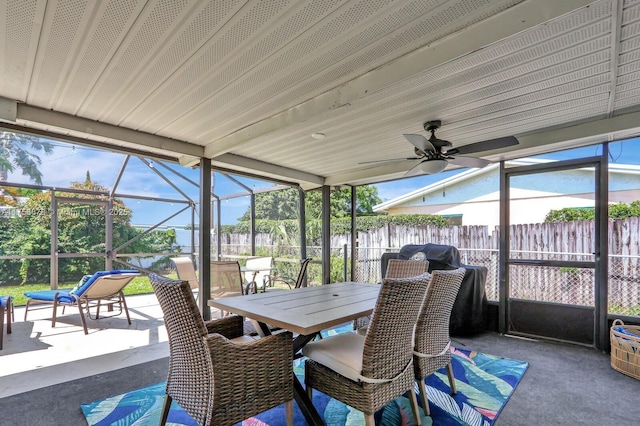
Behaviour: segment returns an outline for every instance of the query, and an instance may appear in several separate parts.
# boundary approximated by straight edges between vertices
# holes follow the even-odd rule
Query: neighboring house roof
[[[479,178],[495,171],[499,168],[499,163],[495,163],[480,169],[471,169],[465,170],[457,174],[412,191],[372,207],[374,212],[383,212],[387,211],[391,208],[403,205],[415,199],[424,197],[428,195],[442,190],[443,185],[449,187],[455,184]],[[640,166],[636,165],[610,163],[609,166],[609,173],[622,173],[627,174],[640,175]],[[555,161],[553,160],[523,158],[525,159],[507,161],[508,166],[519,166],[550,163]],[[475,194],[481,197],[487,194]]]

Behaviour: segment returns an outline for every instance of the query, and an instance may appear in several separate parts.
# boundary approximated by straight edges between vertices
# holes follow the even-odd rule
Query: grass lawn
[[[50,283],[45,284],[31,284],[7,286],[0,286],[0,296],[12,296],[14,305],[19,306],[26,305],[26,298],[22,293],[43,290],[50,290]],[[124,291],[125,295],[148,294],[154,292],[147,276],[143,276],[136,278],[125,287]],[[58,289],[71,289],[78,283],[74,282],[72,283],[60,283]],[[285,290],[290,288],[287,285],[277,281],[272,288]],[[164,275],[168,278],[177,279],[176,273]],[[263,291],[260,285],[257,291]]]
[[[45,284],[31,284],[8,286],[0,286],[0,295],[5,296],[13,296],[14,301],[14,305],[19,306],[26,304],[26,298],[22,293],[27,292],[45,290],[50,290],[50,283]],[[134,279],[125,287],[124,291],[125,295],[146,294],[154,292],[147,276],[142,276]],[[59,284],[58,288],[63,289],[69,289],[74,287],[77,283],[63,283]],[[174,276],[168,275],[169,278],[177,278]]]

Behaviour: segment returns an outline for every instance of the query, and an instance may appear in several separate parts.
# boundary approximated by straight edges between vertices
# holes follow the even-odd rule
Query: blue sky
[[[83,181],[88,170],[93,181],[112,188],[126,155],[57,141],[49,141],[55,145],[54,152],[50,155],[41,155],[42,162],[40,169],[43,175],[43,184],[47,186],[68,187],[72,181]],[[116,192],[122,194],[140,194],[150,197],[173,199],[185,199],[180,194],[158,176],[145,164],[137,158],[131,157]],[[141,200],[133,200],[125,198],[125,202],[133,212],[132,224],[154,224],[170,216],[180,210],[184,205]],[[460,170],[446,171],[436,175],[428,175],[377,184],[378,193],[383,202],[464,171]],[[611,144],[610,155],[613,162],[629,164],[640,164],[640,138]],[[241,197],[223,201],[222,210],[222,224],[234,223],[245,212],[249,205],[249,197]],[[222,196],[244,192],[242,188],[216,172],[214,181],[215,193]],[[198,188],[154,163],[153,167],[159,170],[194,200],[198,201]],[[561,152],[537,157],[542,158],[562,159],[593,156],[600,153],[596,147],[586,147],[566,153]],[[175,165],[164,163],[196,183],[199,181],[199,171]],[[240,177],[235,178],[247,186],[259,188],[272,186],[273,183]],[[179,226],[190,224],[190,213],[182,213],[169,221],[167,225]],[[31,183],[18,172],[9,175],[9,182]]]

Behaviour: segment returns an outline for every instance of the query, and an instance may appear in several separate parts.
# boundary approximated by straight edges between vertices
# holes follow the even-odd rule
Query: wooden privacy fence
[[[356,274],[356,280],[374,282],[379,281],[379,259],[384,251],[396,251],[404,245],[434,243],[454,246],[458,248],[465,264],[486,266],[489,270],[487,282],[487,294],[490,299],[496,300],[498,293],[498,253],[500,237],[498,226],[490,230],[487,226],[408,226],[388,225],[375,230],[357,233],[358,242]],[[593,251],[600,251],[594,245],[595,232],[593,220],[555,223],[521,224],[510,226],[509,242],[512,258],[584,261],[593,261]],[[609,303],[611,312],[640,314],[640,218],[635,217],[622,220],[608,220],[609,265]],[[542,267],[525,265],[511,267],[510,272],[511,297],[592,306],[594,297],[594,282],[593,271],[589,269]],[[226,235],[224,252],[231,254],[247,253],[250,242],[250,235]],[[295,248],[272,245],[271,237],[266,234],[256,235],[256,245],[261,246],[270,246],[277,257],[284,250],[296,252]],[[332,255],[342,254],[342,248],[345,244],[350,246],[350,235],[331,235]]]
[[[481,265],[488,267],[487,292],[489,299],[498,300],[498,255],[500,235],[498,226],[490,231],[487,226],[414,227],[410,228],[390,225],[370,232],[358,233],[358,260],[363,276],[367,274],[365,265],[377,258],[385,251],[396,250],[404,245],[432,243],[451,245],[459,248],[464,264]],[[595,246],[594,220],[569,222],[512,225],[508,231],[511,258],[577,261],[593,261],[593,252],[599,252],[600,248]],[[640,315],[640,218],[634,217],[623,220],[608,220],[609,268],[608,289],[611,312]],[[544,267],[532,265],[519,265],[510,267],[510,297],[570,304],[594,306],[594,275],[591,269]],[[332,236],[332,246],[347,241],[346,236]],[[376,279],[381,279],[376,270]]]

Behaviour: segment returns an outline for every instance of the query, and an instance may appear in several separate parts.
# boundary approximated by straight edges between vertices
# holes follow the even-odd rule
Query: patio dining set
[[[286,424],[293,425],[294,399],[307,424],[324,425],[324,419],[313,402],[313,391],[317,390],[364,413],[366,425],[375,425],[374,413],[401,395],[408,394],[416,424],[421,424],[420,409],[429,416],[429,406],[424,379],[445,366],[452,394],[456,392],[451,363],[449,328],[451,313],[465,275],[465,268],[429,271],[429,260],[389,259],[385,267],[385,277],[380,284],[349,282],[307,287],[303,285],[310,259],[303,259],[296,278],[279,277],[289,288],[268,288],[264,279],[261,292],[256,280],[265,265],[241,267],[238,261],[212,261],[211,266],[211,296],[207,302],[210,307],[219,309],[223,317],[205,322],[198,307],[198,280],[191,257],[172,258],[178,277],[177,281],[151,273],[149,278],[162,310],[170,344],[169,368],[161,424],[166,424],[173,400],[199,424],[234,424],[280,405],[285,404]],[[100,309],[111,311],[114,305],[121,307],[113,316],[124,312],[131,324],[123,292],[124,287],[141,273],[133,270],[101,271],[83,278],[74,289],[25,293],[29,300],[24,314],[44,303],[54,308],[51,326],[55,326],[58,307],[74,306],[78,308],[86,335],[87,325],[83,310],[92,320],[101,318]],[[293,372],[293,360],[302,358],[304,363],[304,384]],[[351,331],[323,337],[321,332],[349,324]],[[11,299],[3,299],[2,305],[10,331]],[[255,331],[248,334],[245,319],[253,322]],[[421,404],[413,387],[417,381]]]
[[[325,423],[312,401],[313,389],[322,392],[363,412],[367,426],[375,424],[374,413],[399,396],[408,391],[416,424],[422,423],[413,383],[418,382],[423,410],[429,415],[424,379],[437,370],[447,366],[451,389],[455,394],[455,385],[450,367],[449,317],[465,272],[463,268],[427,272],[428,261],[392,259],[387,269],[382,285],[346,282],[281,291],[268,291],[209,299],[208,305],[226,313],[224,317],[205,322],[200,313],[188,281],[169,279],[153,274],[149,277],[163,312],[171,346],[169,371],[161,425],[167,421],[172,401],[176,402],[199,424],[234,424],[282,404],[285,408],[287,425],[293,425],[294,399],[307,423],[320,426]],[[353,324],[355,330],[322,338],[320,332],[345,323]],[[293,359],[305,357],[304,386],[293,372]],[[258,336],[244,335],[244,317],[257,323]]]

